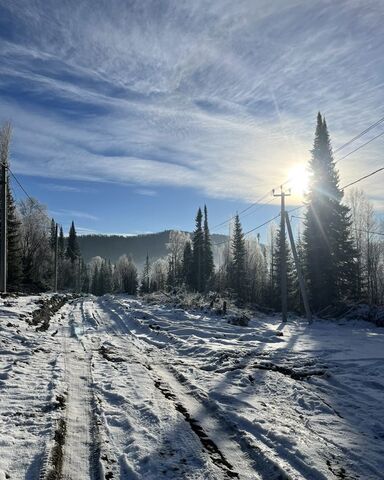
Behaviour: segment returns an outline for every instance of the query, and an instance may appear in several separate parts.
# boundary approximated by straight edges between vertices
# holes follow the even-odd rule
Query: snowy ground
[[[384,479],[384,329],[358,321],[339,322],[319,321],[309,326],[299,318],[282,325],[277,317],[258,316],[246,327],[229,325],[223,318],[200,312],[190,312],[159,305],[147,305],[138,300],[121,296],[107,296],[102,298],[88,297],[66,304],[52,319],[48,330],[40,332],[26,322],[38,305],[39,297],[0,299],[0,479],[90,479],[266,479]]]

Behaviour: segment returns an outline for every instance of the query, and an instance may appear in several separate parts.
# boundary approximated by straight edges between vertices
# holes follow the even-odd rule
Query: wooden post
[[[2,293],[6,293],[7,289],[7,216],[8,218],[7,191],[8,187],[7,183],[8,177],[7,172],[6,159],[4,159],[2,154],[1,173],[1,242],[0,255],[1,259],[0,274],[0,289]],[[3,149],[5,147],[2,145]]]
[[[309,323],[312,323],[312,316],[310,308],[306,289],[301,267],[296,248],[292,231],[289,219],[288,213],[285,213],[285,218],[292,251],[297,271],[299,282],[300,289],[302,297],[307,319]]]
[[[281,293],[282,315],[282,320],[284,323],[287,322],[287,271],[286,246],[285,223],[285,197],[290,195],[290,193],[284,193],[281,186],[281,190],[280,194],[275,194],[273,189],[273,196],[281,198],[281,205],[280,240],[281,278]]]

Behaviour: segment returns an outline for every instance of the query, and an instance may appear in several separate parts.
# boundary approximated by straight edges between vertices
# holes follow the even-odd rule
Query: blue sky
[[[167,228],[192,229],[197,206],[207,203],[212,227],[286,180],[293,166],[307,161],[312,144],[317,110],[325,114],[335,149],[384,114],[383,87],[384,3],[380,0],[315,1],[299,0],[192,0],[98,0],[94,1],[20,0],[0,0],[0,121],[11,120],[14,128],[11,166],[30,194],[47,205],[52,215],[66,228],[72,218],[81,232],[128,233],[157,231]],[[382,165],[383,137],[339,163],[342,185]],[[378,175],[360,184],[379,210],[383,210],[382,177]],[[245,230],[258,225],[277,212],[277,200],[243,218]],[[295,205],[300,200],[293,196],[289,201]],[[22,194],[14,184],[15,194],[21,198]],[[370,135],[377,135],[382,127],[377,127]]]

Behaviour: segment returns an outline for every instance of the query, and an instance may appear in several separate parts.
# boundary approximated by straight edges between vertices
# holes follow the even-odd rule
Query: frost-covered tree
[[[136,295],[138,286],[138,274],[136,265],[134,263],[132,258],[126,255],[122,255],[118,260],[116,266],[116,274],[118,289],[120,292],[127,293],[131,295]]]
[[[169,241],[166,245],[168,252],[168,268],[167,283],[170,288],[181,285],[182,281],[182,264],[184,247],[187,241],[189,241],[189,234],[179,231],[171,231],[169,235]]]
[[[357,298],[368,302],[374,304],[380,303],[381,296],[380,291],[380,285],[382,281],[381,273],[382,255],[383,253],[381,236],[376,234],[380,232],[380,223],[375,215],[372,203],[366,197],[363,191],[358,189],[353,189],[348,194],[346,199],[351,211],[352,227],[352,235],[355,248],[357,255],[356,278],[356,286]]]
[[[140,287],[140,292],[143,293],[149,293],[150,291],[151,283],[150,285],[151,267],[148,254],[147,252],[145,263],[143,269]]]
[[[151,275],[151,291],[155,291],[164,290],[166,286],[167,274],[167,262],[165,258],[161,258],[157,260],[152,264]]]
[[[49,221],[46,212],[46,208],[33,198],[28,198],[19,202],[19,210],[21,217],[21,229],[22,233],[21,240],[21,256],[22,260],[24,281],[26,284],[38,289],[46,289],[50,285],[50,281],[52,258],[49,243]]]

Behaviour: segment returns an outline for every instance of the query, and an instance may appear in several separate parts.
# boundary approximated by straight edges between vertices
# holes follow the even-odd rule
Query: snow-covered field
[[[71,301],[53,316],[47,331],[39,331],[27,323],[40,297],[0,298],[0,479],[156,479],[346,479],[384,479],[384,329],[359,321],[317,321],[312,325],[293,317],[286,326],[278,318],[261,315],[252,319],[248,327],[229,325],[225,318],[198,311],[186,311],[161,305],[146,305],[139,300],[122,296],[106,296],[101,298],[87,297]]]

